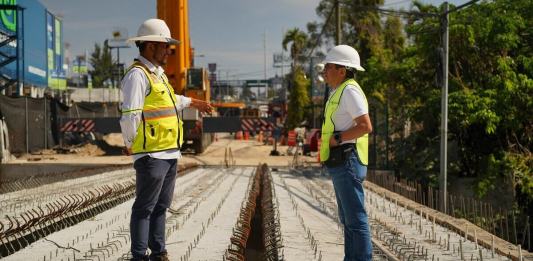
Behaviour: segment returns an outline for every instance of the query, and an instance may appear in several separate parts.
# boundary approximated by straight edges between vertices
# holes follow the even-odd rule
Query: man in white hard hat
[[[331,89],[331,93],[328,98],[325,106],[321,140],[320,157],[332,179],[339,211],[339,218],[344,227],[344,241],[345,255],[344,260],[370,261],[372,257],[372,247],[367,214],[364,205],[364,197],[363,182],[366,176],[368,160],[368,134],[373,130],[368,112],[368,104],[364,92],[355,80],[355,71],[365,71],[360,64],[360,57],[355,49],[346,45],[338,45],[331,49],[323,62],[324,66],[323,74],[325,81]]]
[[[126,154],[133,156],[136,173],[136,197],[132,209],[130,227],[132,260],[169,260],[165,246],[165,222],[166,210],[171,205],[177,171],[177,160],[181,157],[180,150],[183,140],[183,134],[182,122],[177,112],[188,106],[196,107],[200,112],[210,113],[212,109],[211,105],[207,102],[190,98],[175,94],[169,83],[162,67],[166,64],[171,45],[180,43],[171,37],[169,28],[163,20],[157,19],[150,19],[141,24],[136,37],[127,40],[135,43],[139,49],[140,54],[128,70],[121,83],[123,96],[122,115],[120,122],[122,133],[126,147]],[[146,255],[150,248],[150,256]]]

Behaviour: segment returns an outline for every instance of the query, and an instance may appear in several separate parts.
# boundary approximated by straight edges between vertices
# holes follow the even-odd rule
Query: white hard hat
[[[171,38],[171,34],[169,29],[166,23],[162,20],[153,18],[147,20],[142,23],[138,30],[137,36],[131,38],[127,40],[130,42],[142,41],[155,42],[163,42],[171,44],[178,44],[179,42],[178,40]]]
[[[333,48],[328,52],[324,61],[322,62],[325,64],[329,63],[341,65],[353,68],[360,71],[366,71],[360,64],[360,58],[358,53],[353,47],[346,45],[338,45]]]

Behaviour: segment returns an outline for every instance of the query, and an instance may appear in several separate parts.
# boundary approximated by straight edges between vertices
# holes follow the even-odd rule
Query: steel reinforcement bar
[[[46,204],[44,209],[40,206],[20,214],[18,217],[6,215],[7,222],[0,222],[0,257],[4,257],[10,255],[36,241],[52,233],[71,226],[105,211],[134,197],[135,191],[135,182],[132,180],[126,182],[103,186],[80,193],[64,196],[53,202]]]
[[[270,170],[266,164],[259,167],[262,169],[262,182],[261,191],[262,195],[261,202],[262,215],[263,241],[265,249],[263,260],[272,261],[284,260],[280,221],[279,208],[279,202],[276,196]]]
[[[247,195],[243,201],[238,219],[233,229],[232,235],[230,239],[230,243],[223,256],[223,260],[234,261],[244,261],[245,257],[246,245],[252,229],[252,219],[254,216],[256,209],[256,200],[260,193],[260,183],[263,171],[261,165],[256,168],[256,173],[250,177],[250,179],[247,190]]]

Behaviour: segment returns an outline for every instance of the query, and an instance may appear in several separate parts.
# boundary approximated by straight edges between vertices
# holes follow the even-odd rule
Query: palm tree
[[[285,34],[282,42],[282,46],[285,51],[287,51],[287,47],[291,42],[290,53],[291,59],[293,60],[292,67],[292,72],[298,65],[298,60],[302,57],[300,57],[302,52],[307,44],[308,37],[306,33],[297,28],[289,29]]]

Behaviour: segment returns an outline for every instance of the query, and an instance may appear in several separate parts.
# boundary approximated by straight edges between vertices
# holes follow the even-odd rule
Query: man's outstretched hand
[[[124,154],[128,156],[131,156],[132,155],[132,151],[131,148],[129,148],[125,147],[125,149],[124,147],[122,151],[123,153]]]
[[[191,106],[199,110],[200,112],[210,114],[212,113],[213,109],[212,105],[208,102],[201,100],[196,99],[192,99],[191,102]]]

